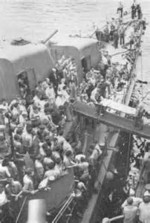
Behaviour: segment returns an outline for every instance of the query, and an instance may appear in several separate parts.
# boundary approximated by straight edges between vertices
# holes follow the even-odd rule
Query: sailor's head
[[[127,204],[130,205],[134,204],[133,203],[133,198],[131,197],[130,196],[127,200]]]
[[[144,203],[149,203],[150,201],[150,196],[144,196],[143,199]]]
[[[29,167],[29,168],[26,169],[25,172],[27,175],[32,176],[34,175],[34,173],[33,169]]]

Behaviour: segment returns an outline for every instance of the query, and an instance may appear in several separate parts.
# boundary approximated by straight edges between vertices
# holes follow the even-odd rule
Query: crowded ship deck
[[[0,63],[0,90],[1,94],[0,115],[0,190],[1,222],[27,222],[27,215],[28,201],[35,199],[44,199],[46,203],[46,216],[49,222],[64,222],[72,220],[78,222],[95,222],[94,212],[102,186],[111,171],[114,155],[121,126],[123,130],[142,135],[141,130],[137,129],[142,126],[142,133],[149,136],[149,126],[146,132],[146,127],[139,123],[140,113],[136,113],[137,105],[133,108],[128,106],[136,79],[135,70],[136,62],[139,55],[142,35],[145,28],[145,21],[139,16],[123,22],[123,18],[112,19],[110,23],[111,30],[108,36],[107,32],[109,28],[107,23],[103,34],[97,29],[96,34],[97,39],[79,38],[70,38],[69,42],[47,40],[45,44],[21,46],[13,46],[1,52]],[[125,119],[125,114],[132,115],[137,119],[138,128],[132,129],[133,123],[130,119]],[[111,129],[110,125],[116,127]],[[70,210],[68,215],[68,205]],[[67,214],[63,215],[66,210]]]

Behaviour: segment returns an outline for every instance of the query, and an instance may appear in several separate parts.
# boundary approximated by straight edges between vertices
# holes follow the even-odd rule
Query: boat
[[[84,154],[88,156],[89,145],[96,139],[102,148],[102,155],[98,163],[98,171],[87,206],[83,211],[82,216],[77,218],[75,222],[96,222],[97,205],[103,192],[104,185],[108,181],[109,175],[113,178],[113,171],[115,167],[115,163],[117,152],[116,147],[121,129],[129,131],[133,122],[125,116],[135,116],[136,109],[128,107],[136,79],[134,72],[137,59],[140,54],[140,42],[142,37],[143,27],[141,20],[134,20],[124,23],[124,28],[127,35],[131,35],[130,27],[139,27],[140,33],[138,40],[138,44],[135,50],[129,50],[133,57],[133,62],[130,71],[130,77],[123,88],[117,92],[115,99],[105,99],[99,104],[93,107],[83,102],[79,101],[79,94],[71,103],[68,113],[69,119],[64,128],[64,135],[66,138],[72,134],[76,134],[81,138],[82,146]],[[97,69],[99,63],[103,55],[102,52],[106,51],[114,57],[114,64],[118,65],[118,56],[127,56],[127,49],[122,48],[116,49],[110,44],[103,40],[92,38],[71,37],[57,41],[51,40],[53,34],[42,43],[35,44],[29,43],[25,45],[12,45],[0,51],[0,99],[4,98],[9,102],[21,94],[18,83],[19,78],[24,75],[29,85],[30,90],[33,91],[39,82],[45,80],[56,63],[63,57],[73,59],[77,67],[77,84],[79,85],[83,79],[83,71],[86,73],[93,68]],[[72,222],[75,215],[75,207],[77,203],[73,167],[66,171],[56,181],[52,180],[50,186],[50,190],[47,188],[39,191],[31,196],[25,196],[16,203],[15,212],[16,217],[15,222],[18,223],[27,221],[27,217],[28,201],[34,199],[43,199],[46,201],[47,213],[50,213],[51,222],[57,222],[65,220]],[[104,114],[98,113],[101,106],[105,108]],[[132,132],[142,134],[136,129]],[[150,132],[148,127],[145,134]],[[71,211],[68,213],[69,206]],[[112,128],[107,126],[114,126]]]

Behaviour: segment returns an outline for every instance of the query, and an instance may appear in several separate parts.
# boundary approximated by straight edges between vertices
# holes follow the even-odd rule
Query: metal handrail
[[[58,213],[52,222],[53,223],[57,223],[58,221],[61,217],[70,204],[74,198],[75,196],[74,191],[70,196],[69,198]]]
[[[18,223],[18,221],[20,217],[22,212],[27,199],[27,195],[24,199],[21,207],[18,215],[16,219],[15,223]]]
[[[119,220],[124,218],[124,215],[118,215],[120,216],[116,216],[112,218],[103,218],[102,223],[109,223],[114,221]]]

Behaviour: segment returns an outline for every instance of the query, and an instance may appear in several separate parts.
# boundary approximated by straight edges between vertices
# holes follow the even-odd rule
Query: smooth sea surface
[[[58,29],[58,33],[57,36],[62,39],[64,35],[69,35],[80,34],[84,36],[92,34],[94,29],[98,26],[100,28],[104,26],[105,22],[116,16],[116,10],[118,6],[118,0],[0,0],[0,48],[12,41],[10,40],[21,38],[34,42],[37,42],[45,39],[56,29]],[[141,4],[142,9],[144,16],[149,24],[147,26],[146,32],[143,37],[142,50],[142,55],[139,61],[139,65],[136,71],[140,80],[147,81],[148,83],[144,88],[142,92],[143,96],[150,88],[150,20],[150,0],[138,0],[137,2]],[[123,2],[125,10],[129,11],[133,0],[125,0],[121,2]],[[148,98],[150,99],[150,94],[148,94]]]

